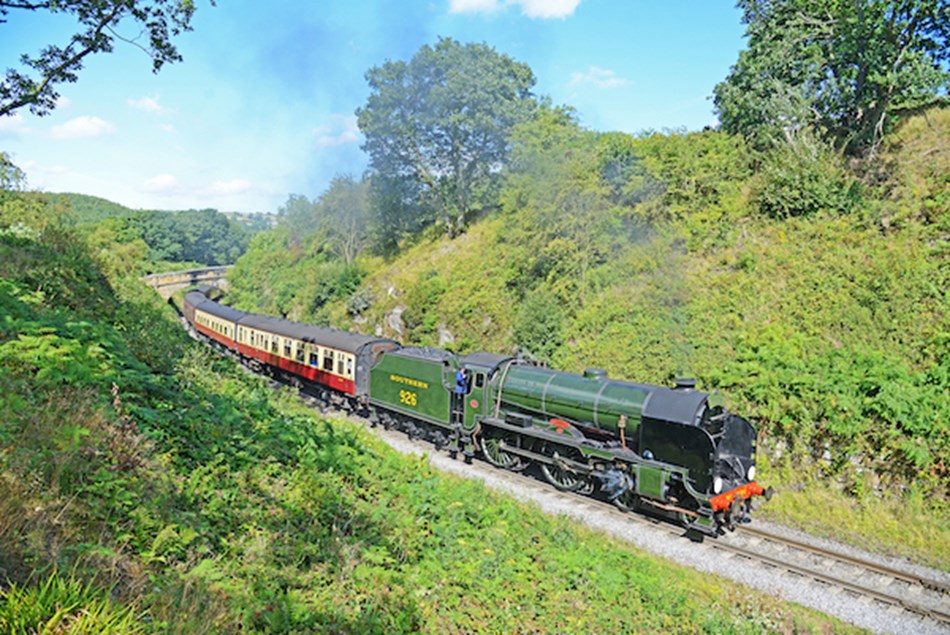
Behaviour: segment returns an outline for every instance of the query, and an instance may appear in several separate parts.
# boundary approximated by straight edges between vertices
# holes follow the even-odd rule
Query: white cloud
[[[175,126],[171,124],[162,124],[161,129],[167,133],[172,134],[177,134],[177,130]]]
[[[5,136],[17,136],[30,133],[31,129],[26,125],[22,116],[18,114],[9,115],[0,118],[0,137]]]
[[[499,0],[450,0],[449,7],[450,13],[475,13],[479,12],[490,13],[500,10],[502,6]]]
[[[517,0],[512,4],[517,4],[521,6],[522,14],[533,19],[537,18],[544,19],[565,18],[573,14],[581,0]]]
[[[153,113],[161,113],[166,109],[160,105],[157,98],[149,97],[143,97],[139,99],[128,99],[127,104],[131,107],[143,111]]]
[[[72,101],[67,97],[61,95],[56,99],[56,103],[55,105],[56,109],[60,110],[68,108],[72,105]]]
[[[332,147],[357,142],[359,139],[359,131],[357,123],[357,118],[355,116],[331,115],[331,122],[327,124],[314,129],[313,133],[316,138],[315,144],[319,147]]]
[[[91,116],[81,116],[68,121],[66,123],[53,127],[51,131],[51,136],[56,139],[70,139],[102,136],[114,132],[115,127],[112,123],[97,117]]]
[[[613,88],[627,85],[629,82],[625,79],[616,76],[615,71],[600,68],[596,66],[591,66],[584,72],[574,72],[571,76],[570,86],[572,87],[584,84],[590,84],[599,88]]]
[[[142,189],[147,192],[163,194],[171,194],[178,191],[178,180],[174,175],[168,174],[160,174],[146,180],[143,184]]]
[[[573,14],[581,0],[450,0],[449,9],[451,13],[494,13],[512,5],[521,7],[521,14],[532,19],[548,19],[565,18]]]
[[[252,183],[242,179],[232,179],[227,181],[216,181],[211,184],[208,189],[209,194],[216,196],[224,196],[247,193],[252,187]]]

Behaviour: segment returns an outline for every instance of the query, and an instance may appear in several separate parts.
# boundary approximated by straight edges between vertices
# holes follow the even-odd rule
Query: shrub
[[[523,303],[514,328],[514,340],[520,348],[540,361],[550,362],[563,342],[564,319],[563,310],[557,298],[551,293],[542,288],[529,293]]]
[[[754,199],[763,213],[774,218],[783,218],[810,215],[823,210],[841,213],[849,213],[861,200],[860,184],[845,173],[839,158],[830,147],[807,130],[803,130],[792,137],[788,143],[782,143],[765,157],[760,174],[760,184]]]

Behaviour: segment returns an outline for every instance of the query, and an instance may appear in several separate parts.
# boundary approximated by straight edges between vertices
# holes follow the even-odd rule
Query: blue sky
[[[292,2],[288,0],[219,0],[216,8],[198,0],[193,30],[175,40],[184,60],[153,75],[149,56],[133,46],[117,41],[114,52],[91,58],[75,84],[61,86],[62,100],[51,116],[39,118],[22,109],[15,116],[0,118],[0,147],[26,172],[30,187],[51,192],[76,192],[103,197],[133,208],[158,209],[216,208],[222,211],[275,212],[294,193],[316,198],[337,174],[360,175],[367,165],[353,113],[369,95],[364,72],[389,60],[408,60],[423,44],[434,44],[441,35],[465,42],[483,42],[531,67],[537,78],[535,93],[576,109],[583,125],[598,131],[695,130],[715,122],[710,92],[729,72],[744,44],[740,13],[730,1],[568,0],[351,0],[344,2]],[[43,44],[65,44],[73,26],[65,17],[14,11],[0,27],[0,68],[14,67],[21,53],[36,54]],[[132,25],[120,25],[118,33],[133,38]]]

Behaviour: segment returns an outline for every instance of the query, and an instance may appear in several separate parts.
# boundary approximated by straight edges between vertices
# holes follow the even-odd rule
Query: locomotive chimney
[[[696,379],[686,378],[677,378],[674,382],[674,389],[679,390],[690,390],[695,389],[696,383]]]

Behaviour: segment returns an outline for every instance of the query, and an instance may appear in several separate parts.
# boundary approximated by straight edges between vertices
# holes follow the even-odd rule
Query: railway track
[[[905,610],[933,621],[950,632],[950,584],[936,579],[846,553],[838,549],[780,535],[752,525],[743,525],[736,533],[717,541],[715,546],[744,558],[750,558],[782,571],[802,576],[843,592]]]

